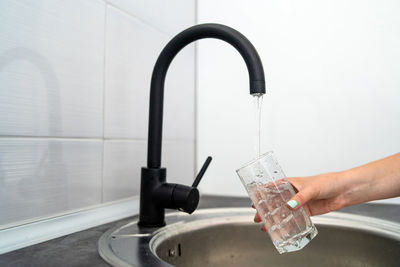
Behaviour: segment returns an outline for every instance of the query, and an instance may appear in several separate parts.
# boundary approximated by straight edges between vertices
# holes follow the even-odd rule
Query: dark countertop
[[[119,221],[106,224],[51,240],[38,244],[0,255],[0,266],[55,266],[59,267],[66,266],[109,266],[99,255],[97,251],[97,243],[101,235],[117,223],[123,224],[133,220],[134,216]],[[400,222],[400,205],[382,204],[361,204],[342,209],[341,212],[363,215],[383,219]],[[250,207],[250,199],[242,197],[202,196],[200,203],[200,208],[235,207]]]

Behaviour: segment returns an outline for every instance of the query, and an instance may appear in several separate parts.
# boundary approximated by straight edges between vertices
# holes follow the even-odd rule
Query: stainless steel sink
[[[200,210],[191,215],[180,213],[169,213],[166,218],[167,226],[157,229],[141,229],[136,225],[137,221],[111,229],[104,234],[99,241],[99,253],[109,263],[116,266],[188,266],[192,267],[201,266],[246,266],[250,267],[263,266],[400,266],[400,224],[363,216],[340,213],[332,213],[312,218],[319,232],[318,236],[303,250],[281,255],[274,248],[267,234],[260,231],[260,226],[252,222],[254,210],[247,208],[225,208]]]

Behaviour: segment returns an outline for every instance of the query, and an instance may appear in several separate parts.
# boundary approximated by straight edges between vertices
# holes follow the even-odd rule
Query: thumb
[[[310,200],[314,198],[316,195],[315,190],[311,187],[305,187],[304,189],[300,191],[291,198],[287,203],[288,208],[293,209],[291,210],[296,210],[303,206],[304,205]]]

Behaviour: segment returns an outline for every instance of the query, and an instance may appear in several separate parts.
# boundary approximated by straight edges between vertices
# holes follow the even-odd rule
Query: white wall
[[[263,61],[267,80],[267,93],[263,101],[261,151],[274,150],[287,176],[303,176],[346,169],[396,153],[400,151],[400,16],[400,5],[398,1],[367,1],[357,0],[335,1],[304,1],[260,0],[251,2],[224,0],[220,1],[200,0],[198,4],[198,23],[213,22],[226,24],[238,30],[247,36],[257,49]],[[254,157],[254,143],[253,106],[249,95],[247,70],[238,53],[228,45],[216,40],[206,40],[199,43],[198,54],[198,133],[198,165],[210,154],[214,156],[214,161],[201,185],[202,193],[233,195],[246,195],[234,170]]]
[[[138,194],[140,166],[145,166],[148,111],[148,99],[152,67],[163,46],[177,32],[193,24],[195,17],[195,1],[174,0],[167,3],[160,0],[145,1],[111,0],[64,1],[41,0],[35,1],[23,0],[11,1],[0,1],[0,218],[0,229],[30,221],[129,197]],[[168,180],[189,183],[193,179],[194,159],[194,46],[184,50],[172,64],[166,83],[166,90],[163,165],[168,167]]]

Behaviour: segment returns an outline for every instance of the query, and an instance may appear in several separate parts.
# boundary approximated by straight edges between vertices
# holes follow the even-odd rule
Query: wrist
[[[343,205],[348,206],[358,204],[364,202],[369,201],[368,196],[368,191],[370,188],[370,180],[367,175],[363,173],[362,169],[358,168],[348,170],[344,171],[338,173],[338,176],[341,181],[342,187],[342,192],[341,197],[343,200]]]

